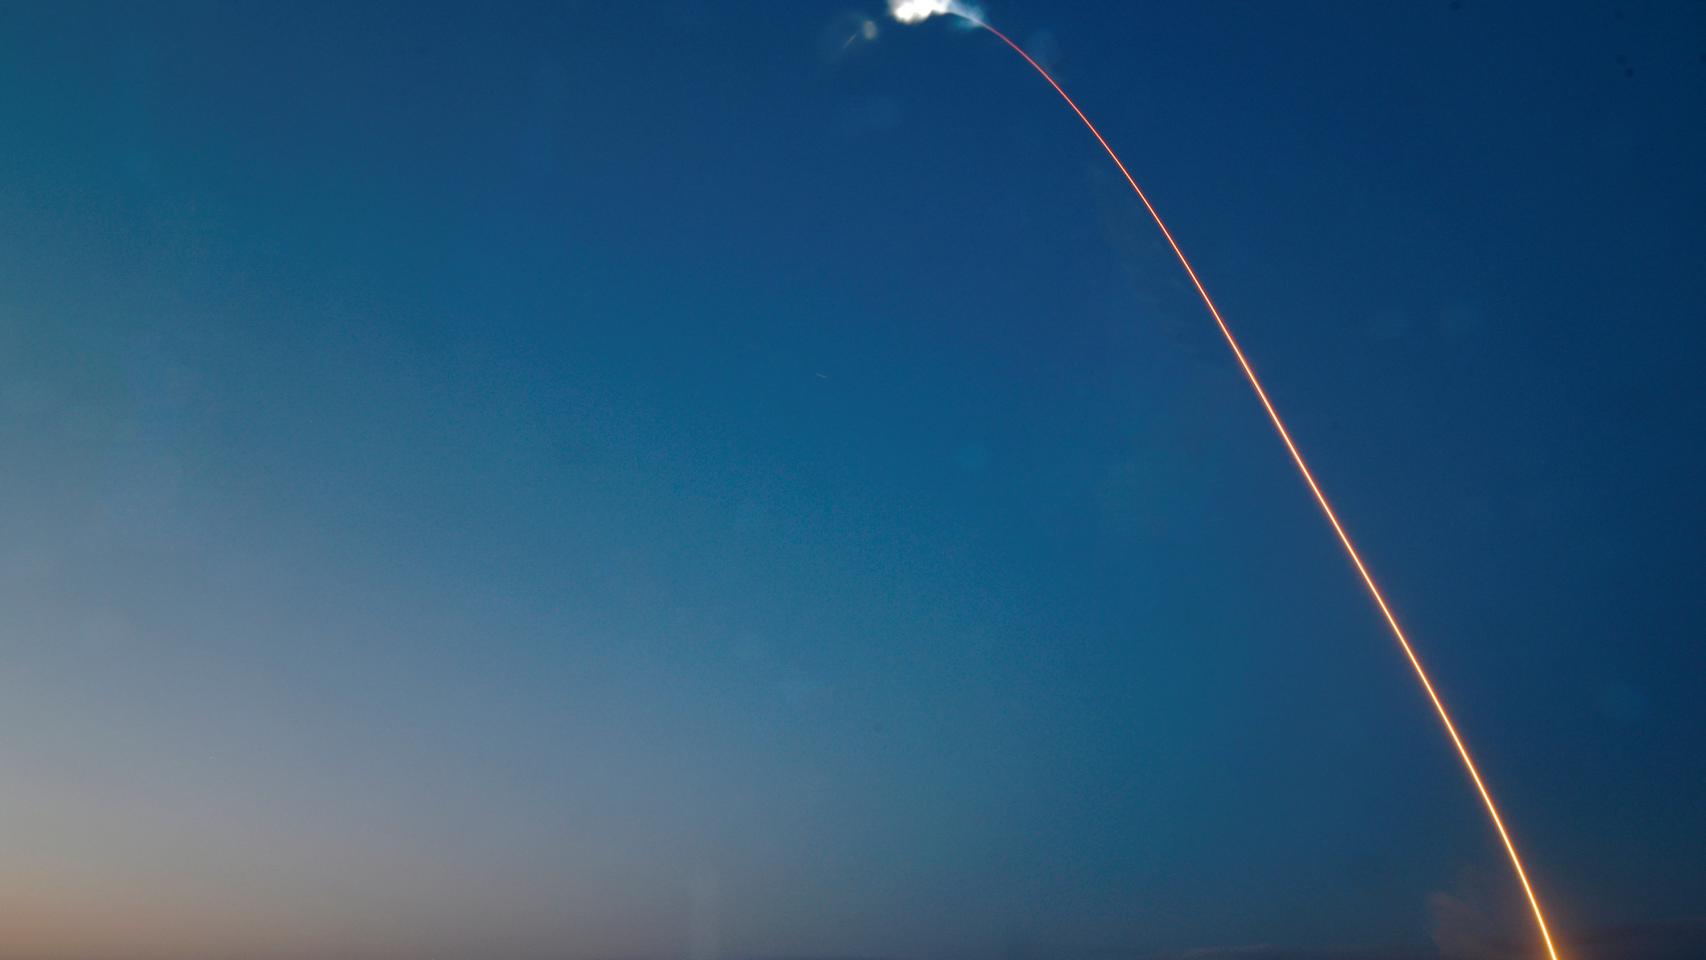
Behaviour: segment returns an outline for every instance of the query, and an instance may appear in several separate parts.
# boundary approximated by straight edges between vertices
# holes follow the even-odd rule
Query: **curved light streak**
[[[1098,129],[1049,72],[1008,36],[979,18],[958,14],[993,34],[1032,66],[1068,105],[1103,148],[1147,210],[1190,279],[1321,510],[1406,657],[1469,776],[1504,847],[1529,904],[1550,960],[1559,959],[1542,909],[1517,850],[1488,787],[1438,692],[1366,565],[1313,474],[1242,349],[1195,270],[1142,188]]]

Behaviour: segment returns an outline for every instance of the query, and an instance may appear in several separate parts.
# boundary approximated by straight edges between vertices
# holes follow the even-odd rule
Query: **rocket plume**
[[[981,10],[960,0],[889,0],[889,14],[902,23],[916,23],[937,15],[950,15],[962,18],[979,25],[983,23]]]
[[[1462,763],[1505,850],[1528,903],[1550,960],[1559,960],[1542,908],[1490,791],[1435,686],[1405,634],[1389,604],[1302,455],[1243,350],[1205,288],[1199,276],[1144,191],[1102,134],[1048,71],[1012,39],[982,19],[981,13],[954,0],[890,0],[890,13],[901,22],[914,23],[940,13],[957,16],[983,28],[1007,45],[1043,77],[1096,139],[1142,203],[1192,283],[1301,476],[1402,651]]]

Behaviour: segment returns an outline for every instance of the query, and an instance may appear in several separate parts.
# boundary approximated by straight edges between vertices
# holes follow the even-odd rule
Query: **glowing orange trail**
[[[1417,676],[1481,798],[1530,905],[1550,959],[1559,960],[1544,915],[1516,849],[1488,788],[1445,706],[1380,590],[1304,459],[1239,344],[1190,263],[1154,206],[1102,134],[1048,71],[1005,34],[984,22],[966,17],[1001,40],[1035,69],[1055,90],[1096,138],[1148,211],[1198,292],[1295,464]]]

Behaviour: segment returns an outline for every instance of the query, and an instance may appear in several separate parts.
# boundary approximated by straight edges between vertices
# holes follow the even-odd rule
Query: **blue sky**
[[[0,11],[0,795],[0,955],[8,957],[613,957],[1162,955],[1254,945],[1377,956],[1505,956],[1533,939],[1500,850],[1417,689],[1177,266],[1104,156],[1040,79],[994,39],[933,22],[845,44],[878,4],[16,5]],[[1044,60],[1109,136],[1193,257],[1395,603],[1483,762],[1572,956],[1686,955],[1703,943],[1705,732],[1699,363],[1706,298],[1706,10],[1693,3],[1518,5],[1466,1],[1359,7],[1341,4],[991,4],[990,18]]]

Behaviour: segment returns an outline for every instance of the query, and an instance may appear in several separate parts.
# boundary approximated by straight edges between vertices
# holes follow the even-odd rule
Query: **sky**
[[[1502,850],[1428,705],[1167,248],[1093,140],[1034,72],[992,37],[938,20],[900,28],[872,2],[558,4],[0,4],[0,959],[576,960],[1536,957],[1539,946]],[[1706,323],[1706,6],[1696,3],[988,2],[988,17],[1051,68],[1122,154],[1202,273],[1426,660],[1500,800],[1567,958],[1682,957],[1706,953],[1706,568],[1702,565]]]

